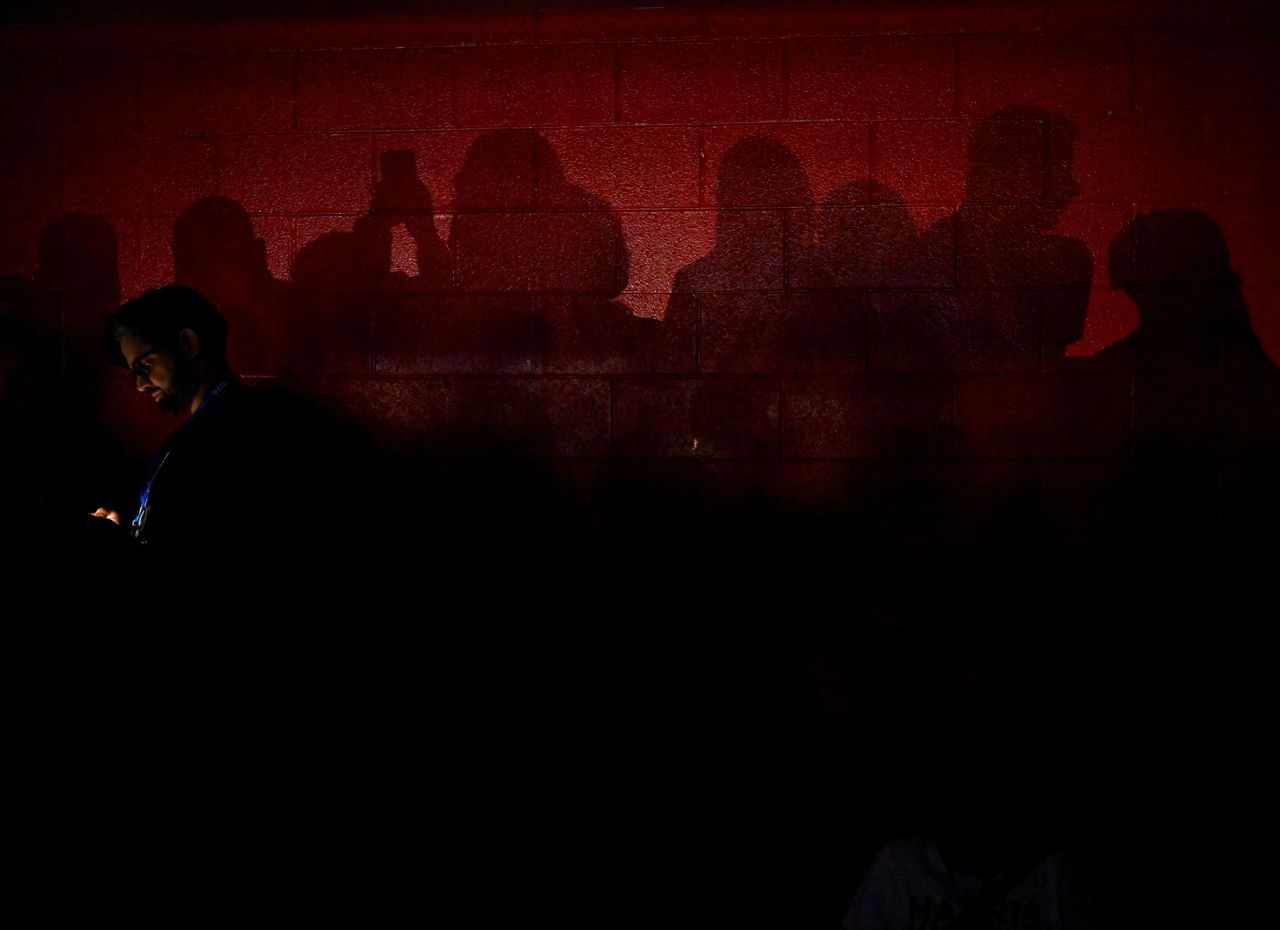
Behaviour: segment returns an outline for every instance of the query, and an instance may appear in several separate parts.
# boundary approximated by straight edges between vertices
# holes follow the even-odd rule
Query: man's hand
[[[121,518],[119,513],[113,510],[109,510],[105,508],[100,507],[90,514],[91,516],[108,520],[119,526],[121,525]]]

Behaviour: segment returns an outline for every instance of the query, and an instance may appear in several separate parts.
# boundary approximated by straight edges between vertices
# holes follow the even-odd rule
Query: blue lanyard
[[[210,402],[224,391],[231,382],[229,378],[221,382],[210,391],[191,415],[169,438],[157,453],[160,458],[143,487],[140,497],[140,506],[138,512],[131,522],[131,535],[144,544],[146,540],[141,537],[149,512],[148,503],[153,484],[183,434],[191,423]]]

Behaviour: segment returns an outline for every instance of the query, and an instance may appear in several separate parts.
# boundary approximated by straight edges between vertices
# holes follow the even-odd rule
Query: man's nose
[[[136,373],[133,374],[135,381],[135,388],[140,392],[146,391],[152,387],[152,385],[148,375]]]

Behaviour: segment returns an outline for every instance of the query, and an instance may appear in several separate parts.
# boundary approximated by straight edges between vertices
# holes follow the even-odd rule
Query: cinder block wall
[[[90,370],[99,321],[116,300],[194,273],[175,267],[175,228],[182,213],[209,196],[229,199],[247,214],[260,245],[223,267],[265,266],[272,279],[212,282],[233,322],[234,356],[245,375],[286,376],[359,419],[395,450],[417,449],[431,436],[537,437],[519,449],[563,463],[588,498],[606,464],[674,474],[710,500],[760,493],[819,510],[835,506],[874,516],[875,502],[905,481],[982,488],[1026,483],[1070,525],[1073,487],[1128,448],[1131,392],[1127,379],[1071,366],[1132,330],[1137,311],[1107,280],[1108,246],[1129,218],[1154,207],[1193,207],[1214,217],[1227,238],[1256,330],[1273,358],[1280,357],[1277,20],[1268,3],[1045,2],[681,5],[670,8],[493,11],[389,18],[6,28],[1,36],[0,273],[75,279],[39,251],[62,216],[91,213],[115,234],[118,279],[49,284],[71,374]],[[1091,259],[1087,274],[1046,263],[1040,282],[1009,276],[969,280],[969,253],[981,254],[992,216],[1024,195],[962,211],[973,136],[985,119],[1014,107],[1038,107],[1074,126],[1072,174],[1078,185],[1052,233],[1084,242]],[[922,291],[1009,300],[1008,289],[1086,288],[1087,322],[1062,361],[1044,347],[968,362],[945,343],[969,339],[911,312]],[[343,267],[395,151],[407,151],[431,202],[424,215],[450,254],[427,269],[405,224],[390,230],[385,264],[363,280]],[[167,428],[116,372],[97,371],[114,429],[141,451]],[[907,218],[919,234],[955,214],[940,272],[916,281],[883,243]],[[816,278],[808,266],[810,244],[843,230],[866,230],[857,259]],[[1049,143],[1027,149],[1048,182],[1057,156]],[[298,259],[306,246],[331,233],[332,250],[315,249],[305,287]],[[583,354],[584,333],[599,325],[606,350]],[[757,159],[722,172],[730,151]],[[726,248],[729,227],[746,233]]]

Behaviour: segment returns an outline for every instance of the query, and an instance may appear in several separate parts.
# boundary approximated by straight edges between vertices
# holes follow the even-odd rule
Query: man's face
[[[120,346],[137,390],[147,393],[162,413],[179,416],[188,412],[195,394],[195,380],[191,364],[169,348],[158,347],[131,334],[125,334],[120,341]]]

